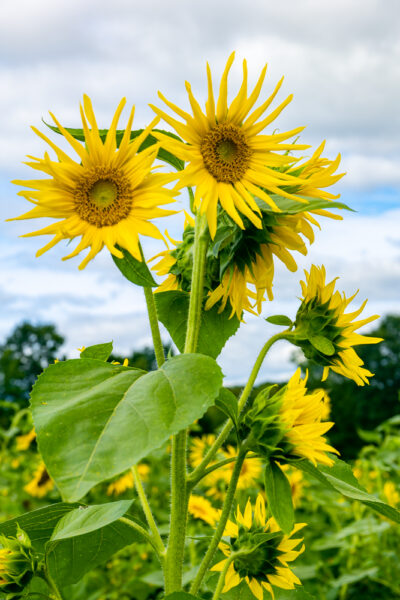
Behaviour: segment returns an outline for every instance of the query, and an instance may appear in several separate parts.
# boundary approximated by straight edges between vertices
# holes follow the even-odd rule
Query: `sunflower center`
[[[105,208],[112,204],[116,200],[117,196],[117,187],[113,181],[103,180],[98,180],[93,186],[89,193],[90,199],[100,208]]]
[[[133,198],[132,189],[129,181],[125,175],[120,169],[116,169],[98,166],[88,170],[82,178],[78,181],[74,192],[75,210],[79,217],[85,221],[99,228],[115,225],[124,219],[128,217],[131,211]]]
[[[200,145],[200,151],[202,155],[205,167],[214,178],[219,182],[230,183],[234,183],[242,178],[248,169],[252,152],[248,144],[245,136],[242,130],[237,126],[231,123],[218,124],[210,131],[204,137]]]

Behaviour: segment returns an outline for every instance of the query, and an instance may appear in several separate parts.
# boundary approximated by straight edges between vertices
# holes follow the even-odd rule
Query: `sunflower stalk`
[[[185,429],[172,438],[171,465],[171,504],[170,531],[166,556],[165,581],[165,593],[169,594],[182,589],[182,579],[189,494],[187,486],[187,466],[186,461],[187,433]],[[195,232],[194,259],[192,275],[192,282],[184,353],[192,353],[196,351],[200,327],[203,296],[206,259],[209,237],[205,215],[196,215]]]
[[[164,349],[162,343],[158,320],[156,307],[153,292],[151,287],[143,287],[147,308],[152,337],[157,365],[159,368],[165,361]],[[144,263],[145,259],[141,245],[139,245],[140,253]]]
[[[206,554],[201,563],[197,574],[190,589],[190,593],[194,595],[198,592],[204,577],[209,567],[219,543],[223,535],[230,513],[243,463],[246,457],[247,449],[240,449],[237,458],[226,495],[219,522]]]

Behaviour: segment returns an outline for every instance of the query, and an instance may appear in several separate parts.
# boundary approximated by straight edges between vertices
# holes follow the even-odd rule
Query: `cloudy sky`
[[[313,262],[326,265],[329,277],[341,276],[340,285],[348,293],[360,288],[359,298],[369,297],[366,314],[400,313],[400,140],[400,17],[397,0],[308,0],[288,2],[220,0],[185,1],[79,0],[18,0],[2,4],[0,23],[0,188],[1,210],[0,235],[0,341],[19,321],[54,322],[67,339],[64,351],[74,357],[77,346],[111,340],[120,354],[150,343],[142,292],[122,279],[105,250],[81,273],[77,269],[80,258],[61,263],[60,258],[68,252],[61,244],[37,260],[34,253],[46,240],[17,238],[22,234],[37,228],[30,222],[3,223],[5,219],[27,211],[26,204],[9,180],[33,176],[22,162],[27,154],[41,156],[46,148],[29,128],[30,124],[45,129],[41,121],[51,109],[67,126],[79,126],[78,109],[83,92],[92,96],[100,127],[107,127],[121,97],[136,105],[136,128],[148,123],[153,115],[147,103],[157,101],[157,89],[185,109],[187,104],[183,82],[189,79],[199,100],[205,101],[205,63],[208,59],[216,76],[220,75],[230,51],[238,52],[229,83],[232,96],[240,83],[242,58],[247,57],[253,82],[266,61],[270,64],[263,94],[267,96],[283,73],[286,79],[279,100],[294,92],[294,100],[279,118],[279,130],[308,125],[301,138],[313,146],[326,139],[326,156],[333,158],[340,151],[346,176],[336,187],[343,201],[358,211],[341,222],[324,222],[307,257],[300,259],[298,274],[277,267],[274,302],[264,306],[264,316],[283,312],[295,316],[301,271]],[[249,318],[221,355],[220,361],[228,380],[243,383],[260,348],[274,329],[261,319]],[[279,380],[291,374],[290,348],[283,343],[272,351],[259,377]],[[161,249],[152,243],[145,245],[148,255]],[[177,222],[167,226],[175,233],[180,229]]]

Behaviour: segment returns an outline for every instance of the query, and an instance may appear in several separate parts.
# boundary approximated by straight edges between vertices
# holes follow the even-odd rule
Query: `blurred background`
[[[68,249],[61,243],[39,259],[34,254],[47,240],[17,237],[47,223],[3,222],[29,209],[10,180],[32,178],[31,170],[22,164],[26,155],[42,156],[46,145],[28,128],[32,124],[45,132],[49,109],[67,126],[79,127],[79,103],[84,92],[91,96],[100,128],[107,128],[121,97],[137,107],[134,128],[141,128],[153,118],[148,102],[156,103],[158,89],[184,109],[187,105],[184,81],[189,80],[200,103],[206,99],[205,64],[209,60],[216,83],[232,49],[237,57],[230,75],[231,98],[241,83],[241,59],[248,58],[250,78],[254,83],[263,64],[270,63],[263,93],[267,96],[283,74],[286,78],[278,102],[292,92],[295,98],[276,123],[281,131],[306,124],[301,140],[314,146],[327,139],[325,155],[333,159],[340,151],[345,175],[335,189],[356,212],[344,214],[344,221],[324,221],[308,256],[296,258],[300,269],[294,274],[277,264],[273,303],[265,303],[262,317],[249,317],[218,358],[228,383],[236,393],[245,382],[261,346],[276,329],[261,318],[273,314],[295,315],[304,267],[325,264],[329,278],[340,277],[339,287],[349,295],[359,289],[359,303],[369,297],[365,314],[382,316],[363,331],[385,338],[382,344],[362,347],[358,353],[375,375],[368,388],[358,388],[354,383],[333,374],[323,386],[328,395],[326,417],[337,423],[328,436],[344,459],[353,461],[355,474],[369,491],[395,507],[400,505],[400,423],[398,397],[400,385],[400,147],[400,14],[397,0],[305,0],[280,3],[257,0],[248,3],[231,0],[191,2],[149,0],[145,3],[128,0],[16,0],[0,5],[0,449],[0,521],[60,499],[38,455],[28,407],[29,392],[38,374],[53,360],[79,356],[78,347],[114,340],[114,360],[128,357],[131,365],[151,370],[155,365],[142,291],[123,279],[105,250],[82,273],[77,270],[80,258],[61,263]],[[400,541],[398,527],[338,495],[329,495],[315,484],[291,472],[291,486],[300,518],[311,524],[306,535],[307,552],[297,572],[307,588],[321,600],[400,599],[398,556]],[[160,597],[160,573],[145,545],[123,551],[68,592],[71,600],[145,600]],[[141,466],[148,491],[160,522],[166,517],[165,500],[168,489],[166,454],[156,452]],[[256,383],[286,382],[297,366],[310,367],[283,342],[273,347]],[[192,450],[204,451],[223,417],[216,409],[209,411],[192,432]],[[97,487],[89,496],[90,502],[132,496],[133,481],[123,478]],[[200,539],[190,547],[191,566],[202,555],[209,525],[192,514],[190,528]],[[262,489],[262,472],[254,463],[242,477],[239,499]],[[215,482],[210,500],[218,509],[226,486],[226,478]],[[178,239],[183,221],[178,217],[159,223]],[[143,240],[147,258],[163,249],[155,241]],[[309,387],[321,388],[319,369],[311,369]],[[187,208],[187,200],[182,193],[178,208]],[[164,345],[169,346],[168,334],[163,330]]]

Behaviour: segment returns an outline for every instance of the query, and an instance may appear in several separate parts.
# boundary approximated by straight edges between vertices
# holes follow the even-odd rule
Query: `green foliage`
[[[382,501],[367,493],[359,484],[357,480],[354,476],[351,468],[348,464],[334,457],[334,465],[330,467],[322,466],[315,467],[311,462],[304,460],[294,462],[295,466],[316,478],[329,489],[333,489],[347,497],[353,500],[358,500],[373,510],[397,523],[400,523],[400,512]]]
[[[291,490],[289,482],[286,476],[276,462],[272,460],[265,466],[265,492],[267,496],[269,509],[280,527],[286,534],[290,534],[294,525],[294,513]]]
[[[285,315],[272,315],[274,316],[267,317],[265,320],[270,323],[275,325],[282,326],[291,327],[293,324],[291,319]]]
[[[95,359],[105,361],[109,358],[113,348],[113,342],[98,344],[86,348],[80,353],[80,357],[86,359]]]
[[[223,312],[219,313],[217,306],[213,306],[210,310],[202,311],[198,345],[198,352],[212,357],[217,358],[229,338],[236,333],[241,323],[234,314],[230,319],[231,309],[227,307]],[[182,352],[184,347],[190,295],[185,291],[172,291],[160,292],[155,295],[156,306],[159,319],[167,329],[178,349]]]
[[[215,406],[221,410],[227,417],[231,419],[237,431],[239,426],[238,421],[238,402],[236,397],[229,389],[225,388],[221,388],[220,393],[218,397],[215,402]]]
[[[113,255],[112,256],[114,262],[121,272],[130,282],[143,287],[156,287],[157,285],[149,270],[145,261],[139,261],[134,257],[125,249],[119,246],[116,247],[122,252],[123,258],[121,259]]]
[[[50,366],[39,378],[32,391],[32,409],[40,450],[50,473],[60,490],[63,497],[71,501],[79,500],[96,484],[124,471],[166,441],[168,437],[184,428],[203,415],[206,409],[214,403],[222,383],[222,375],[219,366],[208,356],[187,354],[171,358],[158,371],[147,373],[140,370],[107,363],[93,359],[70,360]],[[115,443],[120,439],[124,439],[124,445]]]
[[[119,519],[129,510],[132,500],[124,500],[101,505],[77,508],[66,514],[58,523],[46,547],[46,565],[54,581],[61,587],[77,583],[85,573],[102,564],[116,552],[125,546],[143,540],[142,536],[134,529]]]

